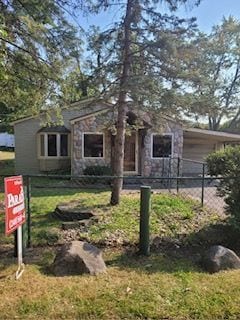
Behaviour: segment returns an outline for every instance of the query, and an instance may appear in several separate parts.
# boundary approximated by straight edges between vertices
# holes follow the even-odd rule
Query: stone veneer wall
[[[142,149],[141,166],[142,170],[141,175],[146,176],[162,176],[167,175],[169,168],[169,159],[157,159],[152,158],[151,152],[152,134],[159,133],[159,134],[164,133],[169,133],[173,134],[173,151],[172,158],[182,157],[183,145],[183,131],[181,126],[172,121],[167,121],[165,128],[160,131],[157,129],[149,129],[146,134],[144,140],[144,149]],[[174,170],[176,171],[177,158],[171,161],[171,173],[174,174]]]
[[[111,112],[106,114],[99,114],[95,116],[94,115],[85,119],[80,120],[73,125],[73,129],[72,162],[72,175],[79,175],[83,174],[83,170],[88,166],[93,166],[97,165],[104,166],[110,166],[111,162],[111,136],[110,132],[106,128],[106,124],[111,116]],[[83,151],[82,147],[83,139],[83,133],[87,133],[89,132],[104,133],[104,158],[83,158]]]
[[[73,126],[73,130],[72,134],[73,138],[72,155],[72,175],[79,175],[83,174],[83,170],[88,166],[95,165],[104,165],[111,166],[111,133],[106,129],[107,123],[111,123],[113,115],[110,111],[102,114],[94,115],[85,119],[77,121]],[[164,128],[159,129],[160,125],[157,129],[148,129],[144,139],[144,149],[139,145],[139,152],[142,152],[139,156],[141,162],[140,167],[141,168],[139,173],[143,176],[161,176],[163,173],[163,160],[165,168],[168,164],[169,159],[157,159],[151,158],[151,137],[152,133],[173,133],[173,158],[182,157],[183,143],[183,132],[182,127],[171,120],[165,122]],[[90,158],[84,159],[83,157],[82,142],[84,132],[100,132],[104,133],[105,143],[104,158]],[[150,119],[147,119],[149,124]]]

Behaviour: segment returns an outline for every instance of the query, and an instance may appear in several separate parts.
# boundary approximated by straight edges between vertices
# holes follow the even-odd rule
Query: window
[[[68,134],[54,133],[41,133],[40,136],[40,146],[39,151],[40,157],[66,157],[69,155],[68,146],[68,139],[69,135]]]
[[[60,137],[60,156],[68,156],[68,135],[66,134],[61,134]]]
[[[104,142],[104,138],[102,133],[92,134],[88,133],[84,133],[83,138],[83,157],[92,158],[103,158],[104,147],[103,146]]]
[[[164,158],[171,157],[172,153],[172,135],[167,135],[153,134],[152,137],[152,158]]]
[[[47,141],[48,151],[47,156],[57,156],[57,135],[55,134],[49,134],[47,135],[48,139]]]

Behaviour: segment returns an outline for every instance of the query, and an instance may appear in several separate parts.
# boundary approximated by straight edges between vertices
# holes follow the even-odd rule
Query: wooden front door
[[[137,173],[137,136],[136,132],[132,132],[131,136],[127,135],[125,138],[124,158],[124,172],[127,173]]]

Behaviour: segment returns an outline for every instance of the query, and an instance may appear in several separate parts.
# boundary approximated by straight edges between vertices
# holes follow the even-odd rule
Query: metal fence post
[[[28,175],[27,177],[27,209],[27,234],[28,232],[27,241],[27,247],[30,248],[31,246],[31,208],[30,204],[31,196],[31,189],[30,191],[31,183],[31,179]]]
[[[205,180],[205,165],[203,162],[202,175],[202,187],[201,202],[201,206],[205,205],[204,204],[204,194]]]
[[[140,253],[144,255],[148,255],[150,254],[149,233],[149,217],[150,207],[151,187],[149,186],[141,186],[140,191],[141,189],[140,208],[140,240],[139,249]]]
[[[173,158],[169,157],[168,166],[168,178],[172,178],[171,177],[171,173],[172,159]],[[168,180],[168,189],[171,193],[171,187],[172,181],[169,179]]]
[[[177,186],[176,185],[177,190],[177,193],[179,193],[179,182],[180,168],[180,157],[178,157],[177,160],[177,182],[176,180]]]

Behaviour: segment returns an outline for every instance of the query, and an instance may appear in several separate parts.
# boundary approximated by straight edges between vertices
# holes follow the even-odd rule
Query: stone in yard
[[[239,269],[240,267],[240,259],[235,253],[235,252],[229,249],[219,245],[217,245],[210,247],[210,248],[204,256],[202,260],[202,264],[205,270],[211,273],[218,272],[222,270],[233,269]]]
[[[55,210],[53,214],[54,217],[61,220],[62,221],[77,221],[82,220],[89,219],[94,217],[94,213],[92,211],[88,210],[84,210],[70,203],[71,204],[68,204],[58,205]]]
[[[63,222],[62,225],[62,229],[65,230],[74,229],[78,229],[82,231],[86,231],[89,227],[99,221],[94,217],[90,219],[88,219],[77,221],[71,221]]]
[[[57,276],[80,275],[86,273],[93,275],[97,275],[98,274],[106,271],[106,266],[104,260],[103,260],[101,251],[96,247],[86,242],[80,241],[74,241],[70,243],[63,245],[61,249],[57,254],[53,263],[52,268],[53,273]]]

